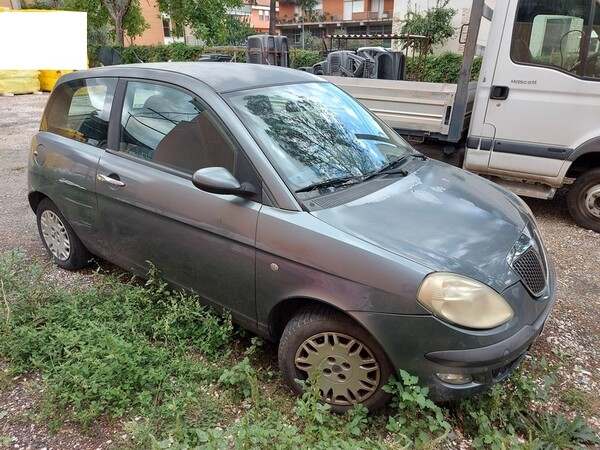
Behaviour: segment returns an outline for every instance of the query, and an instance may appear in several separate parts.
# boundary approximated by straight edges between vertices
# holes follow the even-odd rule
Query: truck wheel
[[[351,408],[354,403],[360,403],[370,410],[382,407],[391,397],[382,390],[392,373],[391,365],[386,355],[371,335],[341,312],[320,306],[316,306],[302,311],[293,317],[287,325],[281,338],[278,353],[280,369],[286,382],[296,394],[302,394],[303,388],[296,380],[308,380],[311,375],[316,378],[322,401],[329,404],[332,412],[342,413]],[[315,370],[321,373],[314,374]]]
[[[596,168],[588,171],[579,176],[575,181],[568,192],[567,201],[567,206],[570,213],[577,224],[585,228],[600,232],[600,168]]]
[[[74,231],[60,212],[55,204],[46,197],[39,204],[36,210],[38,230],[45,247],[51,255],[54,261],[59,267],[69,270],[75,270],[80,269],[88,265],[91,255],[77,236]]]

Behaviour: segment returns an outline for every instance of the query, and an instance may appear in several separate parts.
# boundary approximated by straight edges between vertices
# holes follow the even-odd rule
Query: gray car
[[[49,98],[38,132],[33,139],[29,164],[29,203],[36,214],[41,239],[58,266],[72,270],[85,267],[94,255],[137,273],[147,273],[150,261],[171,285],[196,292],[210,306],[231,311],[235,322],[260,335],[278,341],[281,373],[294,392],[303,392],[296,380],[305,380],[314,373],[324,400],[340,413],[358,402],[373,410],[389,400],[382,388],[400,368],[418,377],[435,401],[450,400],[472,395],[505,378],[517,366],[544,326],[556,295],[556,276],[530,210],[519,198],[487,180],[423,156],[346,93],[320,78],[302,71],[260,65],[206,62],[147,64],[98,68],[62,76]]]

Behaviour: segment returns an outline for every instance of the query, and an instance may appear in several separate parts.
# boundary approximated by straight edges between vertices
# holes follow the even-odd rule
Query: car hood
[[[528,214],[516,200],[502,188],[480,177],[445,164],[430,160],[417,170],[374,192],[339,206],[312,212],[315,217],[350,235],[427,267],[433,271],[445,271],[462,274],[476,279],[489,285],[500,292],[519,279],[506,262],[507,255],[525,227]],[[362,189],[358,186],[349,189]]]

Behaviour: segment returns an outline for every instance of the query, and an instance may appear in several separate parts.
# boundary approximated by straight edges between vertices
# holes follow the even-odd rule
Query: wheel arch
[[[48,198],[46,195],[38,191],[33,191],[28,194],[28,201],[31,208],[34,213],[37,211],[37,208],[40,203],[43,199]]]
[[[358,323],[355,319],[344,310],[334,304],[322,300],[309,297],[300,297],[298,296],[285,299],[276,304],[270,311],[268,319],[269,334],[273,340],[279,340],[285,328],[289,322],[297,313],[303,309],[322,306],[322,307],[341,312],[353,320],[363,328],[365,328],[362,324]]]
[[[600,136],[587,141],[580,146],[570,155],[568,159],[571,163],[567,172],[566,176],[570,178],[575,178],[588,170],[598,167],[600,167]]]
[[[390,356],[377,337],[360,321],[346,310],[333,303],[310,297],[291,297],[280,302],[271,309],[268,320],[269,330],[269,335],[274,341],[278,341],[281,337],[287,325],[292,318],[300,312],[312,308],[321,308],[324,310],[336,311],[344,315],[356,325],[363,329],[367,333],[375,340],[390,363],[391,361]]]

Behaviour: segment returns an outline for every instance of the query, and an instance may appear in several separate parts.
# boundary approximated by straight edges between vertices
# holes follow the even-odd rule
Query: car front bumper
[[[525,302],[531,302],[528,311],[530,315],[536,310],[536,316],[529,321],[507,328],[499,327],[493,330],[467,330],[452,326],[432,316],[404,316],[389,314],[365,313],[353,313],[354,317],[372,332],[388,355],[393,366],[398,370],[402,369],[419,377],[419,385],[429,387],[429,397],[435,401],[449,401],[458,400],[478,393],[509,376],[524,358],[527,352],[540,335],[548,318],[556,296],[557,285],[555,270],[550,268],[546,293],[540,299],[532,299],[521,285],[512,287],[513,295],[517,295]]]

